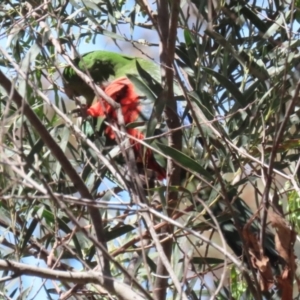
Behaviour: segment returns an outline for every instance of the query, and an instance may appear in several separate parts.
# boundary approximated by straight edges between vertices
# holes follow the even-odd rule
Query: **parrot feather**
[[[75,66],[81,71],[91,76],[95,84],[96,84],[103,88],[105,83],[115,79],[129,75],[139,76],[139,72],[137,68],[137,65],[148,72],[156,81],[160,81],[160,67],[151,61],[141,58],[137,58],[116,53],[107,51],[102,51],[98,50],[84,54],[79,58],[74,59]],[[71,99],[75,97],[82,96],[86,98],[87,105],[90,106],[95,98],[95,94],[92,88],[80,78],[72,67],[68,65],[63,72],[63,81],[66,94]]]
[[[153,102],[150,108],[149,104],[151,103],[143,101],[144,99],[136,93],[135,88],[129,79],[125,77],[121,77],[110,83],[104,90],[107,95],[120,104],[125,124],[126,125],[136,122],[141,123],[146,123],[148,119],[149,108],[153,110]],[[157,162],[152,151],[148,148],[144,153],[142,145],[135,140],[145,140],[145,135],[140,128],[133,128],[129,126],[125,129],[129,135],[134,137],[130,139],[131,146],[132,145],[137,162],[143,162],[147,168],[157,173],[157,177],[160,181],[166,177],[166,172],[164,167]],[[100,99],[87,109],[87,115],[94,117],[105,117],[117,125],[117,114],[113,107],[111,106],[105,101],[100,98]],[[104,132],[107,138],[113,140],[117,139],[112,127],[108,126]],[[143,113],[148,112],[147,115]]]

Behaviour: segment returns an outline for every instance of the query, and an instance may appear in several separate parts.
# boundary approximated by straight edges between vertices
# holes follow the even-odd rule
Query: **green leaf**
[[[184,32],[185,43],[187,47],[190,47],[193,43],[193,41],[190,33],[189,30],[185,29]]]
[[[258,15],[257,13],[256,13],[245,5],[244,4],[242,8],[240,11],[251,23],[252,24],[258,28],[258,30],[264,33],[267,31],[268,27],[268,25],[263,21],[261,19]]]
[[[44,145],[44,141],[41,139],[39,139],[32,148],[30,152],[27,156],[26,161],[26,168],[30,168],[34,161],[34,157],[37,153],[39,156],[42,152],[42,149]]]
[[[160,143],[156,143],[156,144],[161,151],[165,154],[172,158],[175,162],[179,163],[181,166],[189,170],[193,171],[202,176],[206,177],[207,180],[213,180],[213,179],[210,173],[205,170],[198,162],[192,159],[181,152],[173,148],[166,145]]]
[[[142,68],[141,64],[136,59],[136,67],[139,75],[144,81],[149,88],[153,93],[157,97],[163,90],[159,82],[154,79],[151,75],[151,74],[147,72],[144,68]]]
[[[244,101],[248,103],[250,98],[251,98],[257,88],[261,83],[261,81],[259,80],[257,80],[253,83],[252,83],[250,87],[244,92],[242,98],[243,96]]]
[[[279,29],[281,28],[285,21],[285,16],[283,14],[279,14],[278,18],[274,21],[272,26],[270,26],[263,36],[263,38],[267,39],[274,35],[278,30]]]
[[[114,228],[110,231],[106,231],[105,234],[106,240],[108,241],[113,240],[127,233],[136,229],[136,228],[130,225],[125,225],[120,227]]]
[[[218,73],[211,69],[207,68],[203,68],[204,70],[205,71],[215,77],[220,83],[235,99],[240,105],[242,108],[246,106],[248,104],[244,102],[243,95],[234,83],[233,83],[224,76],[223,75]]]
[[[67,147],[70,135],[70,131],[68,127],[66,126],[64,126],[62,130],[61,139],[60,143],[59,144],[60,148],[64,151],[62,152],[66,152]],[[60,174],[62,166],[61,165],[59,162],[56,162],[55,172],[56,176],[56,178],[60,178]]]
[[[142,81],[135,75],[130,74],[126,74],[126,75],[128,78],[139,91],[143,93],[146,97],[155,103],[156,98],[154,94],[153,94],[151,89]],[[138,65],[138,62],[137,63]]]
[[[127,74],[128,79],[132,82],[137,89],[144,94],[147,98],[148,99],[153,102],[153,110],[149,120],[147,120],[147,128],[146,137],[152,137],[154,133],[156,126],[158,122],[158,118],[156,117],[161,117],[162,113],[162,106],[157,100],[149,87],[136,76],[134,75]],[[149,75],[147,72],[143,72],[141,68],[141,75],[146,76],[147,80],[150,80]],[[136,62],[137,64],[137,69],[138,67],[138,62]]]
[[[194,264],[205,265],[210,264],[208,265],[216,264],[220,264],[224,263],[224,259],[220,259],[211,257],[193,257],[191,261]]]
[[[33,233],[36,228],[36,227],[39,223],[38,219],[37,218],[33,218],[29,226],[26,231],[25,236],[23,236],[23,240],[20,249],[20,253],[22,254],[24,250],[27,245],[27,244]]]

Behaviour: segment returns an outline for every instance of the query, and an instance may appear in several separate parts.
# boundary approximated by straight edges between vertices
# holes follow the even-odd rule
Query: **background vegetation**
[[[297,1],[189,0],[125,1],[101,0],[13,1],[3,0],[0,5],[0,87],[0,238],[1,299],[278,299],[292,299],[298,297],[297,257],[300,253],[298,242],[300,194],[299,123],[299,23],[300,5]],[[168,106],[159,105],[171,134],[161,154],[168,158],[168,179],[155,189],[142,189],[123,180],[126,163],[115,152],[104,149],[93,135],[97,130],[90,121],[75,117],[69,113],[72,108],[64,93],[61,73],[75,55],[97,49],[117,51],[153,60],[161,69],[163,96],[158,95]],[[172,87],[176,79],[181,96],[174,98]],[[149,204],[153,194],[160,194],[160,204]]]

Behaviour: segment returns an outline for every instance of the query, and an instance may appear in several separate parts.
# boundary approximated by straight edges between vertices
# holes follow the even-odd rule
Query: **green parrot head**
[[[91,76],[95,84],[96,84],[103,88],[104,83],[117,77],[124,76],[126,72],[135,74],[138,73],[134,70],[135,62],[135,58],[108,51],[94,51],[83,55],[79,58],[74,59],[75,66],[81,71]],[[90,106],[94,99],[95,95],[94,91],[78,76],[70,65],[63,70],[63,82],[66,94],[71,99],[75,97],[82,96],[86,98],[87,105]]]

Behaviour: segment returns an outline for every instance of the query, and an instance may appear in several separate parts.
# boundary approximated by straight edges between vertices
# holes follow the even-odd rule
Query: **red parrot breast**
[[[115,80],[108,85],[104,90],[107,95],[120,104],[125,124],[126,125],[137,121],[142,112],[143,108],[140,101],[141,97],[136,92],[134,86],[127,77],[122,77]],[[152,150],[147,149],[145,154],[143,156],[143,148],[135,139],[141,140],[145,138],[144,134],[136,128],[127,128],[126,130],[128,134],[135,138],[129,140],[133,148],[137,161],[145,162],[147,168],[157,172],[157,177],[160,181],[166,177],[166,172],[164,168],[158,164],[154,157]],[[105,117],[117,124],[117,114],[112,106],[102,99],[101,99],[87,109],[87,114],[94,117]],[[112,128],[109,125],[105,130],[105,135],[109,138],[113,140],[115,139],[115,134]]]

